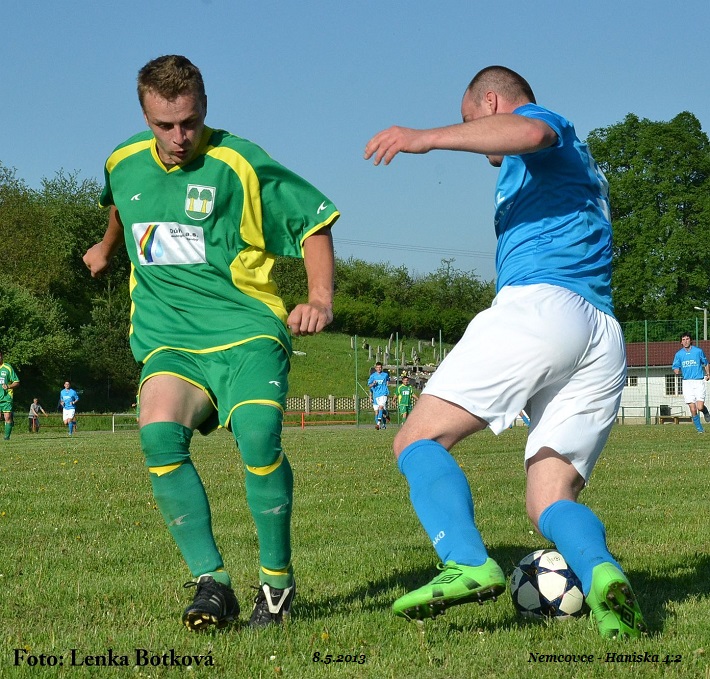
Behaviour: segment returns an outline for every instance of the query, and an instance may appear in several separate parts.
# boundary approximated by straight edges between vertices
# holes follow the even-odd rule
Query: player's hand
[[[83,261],[91,273],[91,277],[98,277],[108,268],[110,261],[102,242],[100,242],[89,248],[83,257]]]
[[[298,336],[315,334],[319,332],[332,322],[333,318],[332,308],[327,306],[313,303],[298,304],[290,313],[287,320],[287,324],[293,335]]]
[[[383,162],[387,166],[398,152],[422,154],[432,150],[432,146],[427,141],[428,137],[427,130],[419,130],[397,126],[393,126],[376,134],[366,145],[364,157],[366,160],[373,158],[376,166]]]

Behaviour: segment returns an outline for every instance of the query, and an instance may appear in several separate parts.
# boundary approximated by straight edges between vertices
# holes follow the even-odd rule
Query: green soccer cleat
[[[648,631],[637,601],[630,584],[624,573],[611,563],[603,563],[596,566],[592,572],[592,584],[590,592],[586,597],[586,601],[591,610],[591,615],[595,621],[601,636],[607,638],[639,638]]]
[[[503,571],[493,559],[488,558],[485,563],[479,566],[460,565],[451,560],[437,566],[441,573],[425,586],[408,593],[396,600],[393,605],[393,610],[396,615],[410,619],[420,620],[435,617],[451,606],[472,602],[482,603],[490,599],[494,600],[505,591],[506,580]]]

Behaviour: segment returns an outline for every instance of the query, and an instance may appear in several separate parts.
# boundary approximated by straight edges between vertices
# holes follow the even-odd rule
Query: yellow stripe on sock
[[[267,475],[271,473],[281,465],[284,458],[283,450],[280,454],[278,459],[272,464],[268,466],[260,467],[246,466],[246,469],[250,472],[256,475],[263,476]]]
[[[291,574],[291,562],[282,570],[272,570],[268,569],[261,565],[260,568],[266,575],[274,576],[278,576],[289,575]]]
[[[155,473],[158,477],[173,471],[184,463],[178,463],[176,464],[163,466],[153,467],[148,468],[150,473]]]

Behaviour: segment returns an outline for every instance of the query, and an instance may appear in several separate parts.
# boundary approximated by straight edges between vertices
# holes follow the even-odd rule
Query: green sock
[[[155,499],[163,517],[193,576],[209,574],[222,584],[231,585],[229,576],[223,569],[223,560],[218,550],[213,536],[209,503],[201,480],[192,463],[188,461],[181,464],[172,471],[159,475],[151,468],[150,478]]]
[[[248,505],[256,526],[260,548],[260,581],[273,587],[282,588],[290,586],[293,581],[293,571],[291,567],[291,521],[293,494],[293,474],[287,458],[283,454],[277,467],[265,474],[254,473],[247,467],[245,484]]]
[[[5,430],[4,435],[5,439],[9,439],[10,437],[13,426],[12,423],[6,422],[5,425]]]

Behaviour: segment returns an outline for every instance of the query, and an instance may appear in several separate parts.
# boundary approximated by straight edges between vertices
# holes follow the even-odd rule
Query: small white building
[[[632,343],[626,344],[627,358],[627,382],[623,391],[618,420],[625,423],[660,422],[660,416],[690,416],[682,395],[682,377],[675,374],[671,366],[676,353],[681,347],[680,341],[674,342]],[[706,354],[710,357],[710,341],[694,341]]]

